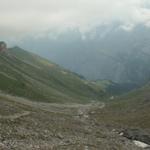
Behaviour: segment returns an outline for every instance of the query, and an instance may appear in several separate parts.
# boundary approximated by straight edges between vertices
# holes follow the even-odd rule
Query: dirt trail
[[[62,113],[66,114],[70,113],[74,115],[85,115],[96,108],[104,109],[103,108],[105,107],[105,103],[103,102],[94,102],[86,104],[82,104],[70,103],[65,104],[49,103],[35,102],[28,100],[24,98],[16,97],[8,95],[7,95],[0,93],[1,96],[3,96],[9,100],[12,101],[20,103],[26,105],[36,108],[54,113]]]
[[[0,115],[0,119],[8,119],[13,120],[26,116],[27,116],[31,113],[29,111],[25,111],[21,113],[17,113],[13,115],[4,116]]]

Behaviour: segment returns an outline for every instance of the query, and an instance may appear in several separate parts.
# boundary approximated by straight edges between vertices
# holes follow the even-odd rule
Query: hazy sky
[[[107,24],[117,21],[121,22],[125,25],[123,27],[128,30],[138,23],[142,23],[146,25],[150,25],[150,0],[0,0],[0,34],[5,37],[10,36],[20,36],[37,33],[38,34],[43,33],[48,30],[56,30],[61,31],[70,28],[79,28],[83,32],[91,29],[104,23]]]

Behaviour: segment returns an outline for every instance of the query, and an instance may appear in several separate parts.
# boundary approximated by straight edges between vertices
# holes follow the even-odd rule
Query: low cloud
[[[26,36],[34,34],[40,34],[51,30],[62,31],[67,29],[78,28],[81,32],[85,32],[94,28],[102,24],[110,24],[117,21],[123,24],[123,29],[129,30],[137,24],[141,23],[149,26],[150,22],[150,4],[149,0],[89,0],[31,0],[4,0],[0,0],[0,29],[1,37],[17,37]]]

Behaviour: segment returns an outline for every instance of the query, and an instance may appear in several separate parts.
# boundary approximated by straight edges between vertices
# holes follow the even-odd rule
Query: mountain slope
[[[110,150],[114,149],[119,150],[140,150],[132,142],[111,131],[107,126],[103,125],[99,122],[95,122],[96,120],[89,115],[93,110],[93,108],[97,108],[102,107],[102,102],[83,104],[59,104],[43,103],[30,101],[26,99],[11,96],[0,93],[0,122],[1,128],[0,133],[1,137],[0,140],[0,149],[3,150],[13,149],[18,150],[38,150],[36,149],[45,150],[67,150],[65,149],[74,150],[81,150],[85,149],[98,150]]]
[[[0,86],[0,90],[4,91],[4,92],[19,96],[27,97],[34,100],[54,102],[83,102],[85,101],[99,99],[104,93],[101,87],[92,84],[82,79],[77,75],[62,68],[57,65],[50,62],[38,56],[31,53],[27,52],[22,49],[18,47],[14,47],[0,53],[0,79],[1,83]]]
[[[98,110],[98,113],[94,116],[92,117],[96,117],[99,118],[99,121],[102,121],[109,124],[112,124],[112,126],[116,125],[122,127],[139,128],[144,129],[148,129],[150,132],[150,84],[148,84],[144,86],[144,87],[129,93],[123,96],[121,96],[112,101],[112,100],[108,102],[103,112],[100,110]]]
[[[28,49],[32,49],[39,54],[61,65],[66,68],[78,73],[84,76],[89,79],[95,80],[99,79],[104,80],[104,79],[111,80],[118,83],[124,83],[141,84],[145,83],[149,80],[150,72],[150,66],[149,68],[150,60],[150,35],[150,28],[140,24],[136,26],[131,30],[127,30],[123,29],[122,25],[118,23],[111,25],[105,25],[98,27],[87,33],[83,35],[77,30],[70,30],[57,36],[55,38],[51,38],[47,36],[40,38],[24,40],[22,46]]]

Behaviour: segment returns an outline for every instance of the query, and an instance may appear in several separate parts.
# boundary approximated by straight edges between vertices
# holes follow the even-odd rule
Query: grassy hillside
[[[100,119],[98,120],[112,125],[123,126],[129,127],[146,129],[150,129],[150,84],[148,84],[142,88],[138,90],[136,90],[125,95],[117,98],[116,100],[109,101],[106,106],[104,110],[97,110],[98,113],[94,116],[93,117]]]
[[[33,100],[53,102],[82,102],[89,101],[102,98],[101,97],[105,94],[100,86],[93,85],[93,84],[82,79],[78,76],[73,73],[68,71],[49,61],[31,53],[27,52],[22,49],[18,47],[8,49],[7,51],[0,53],[0,88],[3,92],[8,93],[19,96],[26,97]]]

